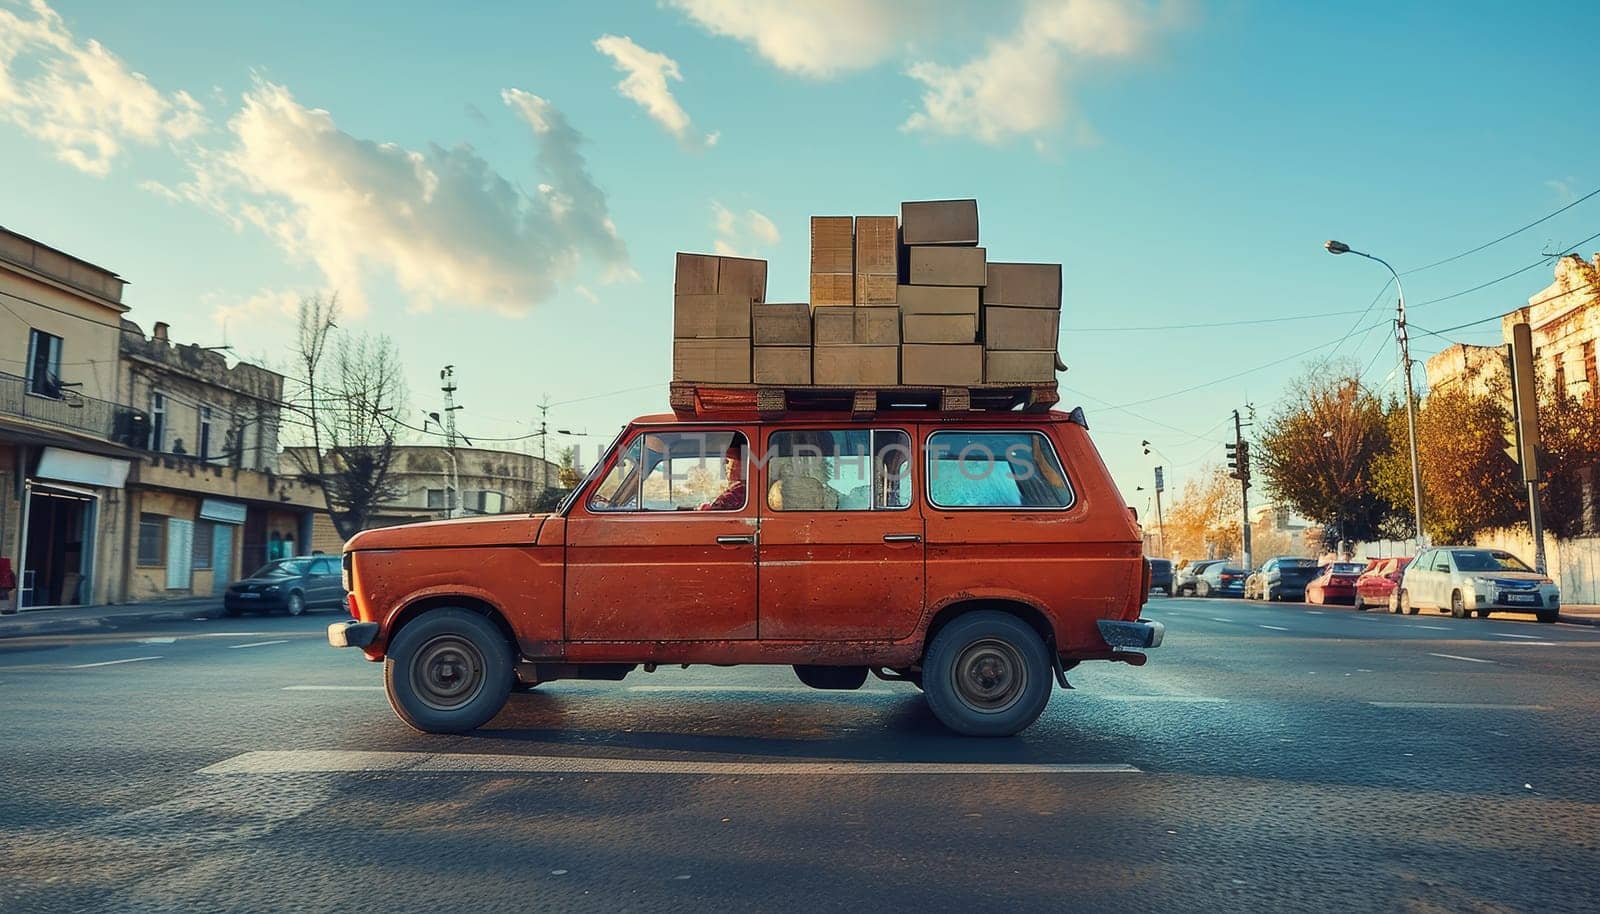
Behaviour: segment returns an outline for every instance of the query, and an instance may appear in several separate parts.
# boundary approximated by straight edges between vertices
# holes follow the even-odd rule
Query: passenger
[[[738,510],[744,506],[746,497],[746,486],[743,478],[744,464],[744,445],[741,437],[730,445],[724,457],[725,473],[724,489],[713,499],[700,505],[698,510],[704,511],[725,510]]]

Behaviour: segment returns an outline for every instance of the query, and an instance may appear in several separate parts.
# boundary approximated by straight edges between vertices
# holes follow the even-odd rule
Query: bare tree
[[[347,539],[366,527],[379,507],[402,494],[390,478],[399,427],[398,414],[404,410],[406,394],[398,351],[389,337],[364,333],[353,336],[339,329],[337,295],[307,297],[300,302],[294,358],[296,374],[287,402],[289,414],[303,446],[286,449],[302,476],[322,489],[331,519],[341,537]]]

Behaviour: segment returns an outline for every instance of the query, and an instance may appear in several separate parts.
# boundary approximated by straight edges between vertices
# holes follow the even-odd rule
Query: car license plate
[[[249,592],[241,592],[236,595],[241,599],[260,599],[260,593]]]
[[[1508,603],[1519,603],[1534,604],[1537,600],[1537,596],[1529,594],[1510,594],[1505,597]]]

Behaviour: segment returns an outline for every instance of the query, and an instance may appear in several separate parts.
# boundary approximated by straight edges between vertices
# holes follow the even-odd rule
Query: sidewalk
[[[222,601],[218,596],[167,601],[114,605],[98,605],[49,609],[25,610],[18,613],[0,615],[0,639],[40,635],[73,634],[114,631],[121,626],[163,621],[173,621],[198,617],[217,618],[223,615]]]
[[[1595,626],[1600,626],[1600,605],[1575,604],[1562,606],[1559,613],[1559,622]]]

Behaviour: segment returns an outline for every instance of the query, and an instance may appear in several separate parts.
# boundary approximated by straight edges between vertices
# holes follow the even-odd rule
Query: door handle
[[[756,537],[753,533],[746,535],[724,535],[716,537],[716,543],[720,545],[754,545],[756,541]]]
[[[922,541],[922,536],[918,534],[887,534],[882,537],[883,542],[888,543],[917,543]]]

